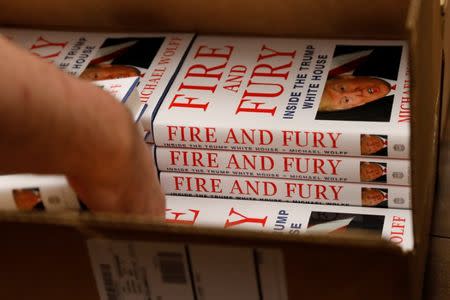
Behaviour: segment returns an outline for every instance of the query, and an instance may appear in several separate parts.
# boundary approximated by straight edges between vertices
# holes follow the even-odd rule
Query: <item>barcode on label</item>
[[[162,279],[164,283],[175,284],[186,284],[187,281],[186,276],[183,258],[182,254],[174,252],[159,252],[157,256],[158,258]]]
[[[108,300],[118,300],[116,289],[113,279],[112,271],[111,270],[111,266],[107,264],[100,264],[100,269],[105,289],[107,297]]]

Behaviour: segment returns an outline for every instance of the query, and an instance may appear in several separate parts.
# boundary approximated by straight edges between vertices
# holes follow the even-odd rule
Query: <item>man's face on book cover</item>
[[[344,76],[340,76],[333,78],[327,80],[319,107],[319,111],[325,112],[328,111],[334,111],[345,110],[360,106],[379,99],[387,95],[391,89],[389,84],[381,79],[367,76],[357,76],[348,75]]]
[[[14,189],[13,192],[13,197],[17,207],[20,210],[24,210],[28,211],[33,209],[37,204],[41,202],[41,196],[38,188],[31,188],[29,189]]]
[[[379,164],[375,163],[371,163],[367,162],[368,163],[362,163],[360,166],[360,176],[362,181],[368,182],[373,181],[380,177],[384,175],[383,168]]]
[[[384,143],[383,139],[375,135],[363,135],[360,140],[361,146],[361,154],[364,155],[370,155],[379,151],[385,147],[385,143]]]
[[[80,78],[93,81],[98,80],[104,80],[122,78],[131,77],[140,75],[140,71],[136,68],[131,66],[118,65],[104,64],[99,64],[97,65],[89,66],[80,76]]]
[[[383,192],[377,189],[366,188],[362,188],[362,205],[365,206],[375,206],[382,202],[386,200],[384,196]]]

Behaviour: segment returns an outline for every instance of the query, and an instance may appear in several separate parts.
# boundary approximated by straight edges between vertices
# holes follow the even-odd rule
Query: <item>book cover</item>
[[[208,226],[229,229],[261,231],[275,232],[294,235],[301,234],[331,234],[342,235],[356,231],[363,231],[387,240],[401,247],[406,251],[413,249],[413,238],[412,215],[410,210],[389,209],[361,207],[330,206],[307,204],[262,202],[239,200],[198,198],[174,196],[167,196],[166,222],[188,226]]]
[[[69,210],[78,211],[82,208],[75,193],[70,187],[65,177],[61,176],[22,174],[4,175],[0,176],[0,210],[7,210],[32,211],[60,211]]]
[[[171,195],[211,197],[234,199],[242,199],[262,201],[276,201],[336,205],[400,208],[411,208],[411,187],[403,186],[366,184],[318,181],[296,180],[268,178],[198,174],[188,173],[160,172],[160,179],[161,185],[165,194]]]
[[[306,180],[320,180],[341,182],[389,184],[398,185],[410,185],[410,160],[388,159],[384,157],[373,158],[365,157],[328,156],[310,155],[304,155],[285,153],[271,153],[199,149],[183,148],[172,148],[156,147],[155,157],[158,170],[167,172],[196,173],[223,175],[267,177]]]
[[[34,29],[0,28],[0,34],[4,35],[6,38],[29,51],[34,55],[56,65],[60,69],[68,73],[76,76],[80,76],[94,57],[103,41],[104,37],[100,34],[83,32],[61,31]]]
[[[409,158],[410,116],[410,88],[407,43],[402,41],[310,40],[279,38],[212,36],[199,36],[195,40],[179,73],[157,112],[153,125],[154,140],[157,146],[172,147],[208,148],[218,150],[234,150],[351,156],[380,156],[394,158]]]
[[[135,77],[140,77],[140,82],[137,88],[141,104],[141,114],[145,111],[145,115],[142,120],[144,129],[149,130],[154,111],[178,69],[180,63],[193,37],[193,34],[163,33],[96,33],[17,29],[11,28],[0,28],[0,33],[39,57],[53,63],[59,68],[70,74],[88,80],[102,80]]]

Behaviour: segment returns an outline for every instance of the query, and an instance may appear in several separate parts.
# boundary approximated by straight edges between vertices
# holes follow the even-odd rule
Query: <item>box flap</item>
[[[0,249],[0,261],[3,270],[0,274],[0,280],[7,283],[3,294],[12,299],[28,298],[31,290],[35,299],[44,299],[50,297],[64,299],[97,298],[97,293],[86,247],[86,240],[90,238],[103,238],[123,240],[160,241],[187,244],[206,244],[211,245],[268,248],[279,249],[283,255],[289,298],[296,299],[301,295],[308,299],[361,299],[361,294],[366,299],[381,299],[385,298],[408,299],[407,255],[384,241],[367,239],[363,241],[352,237],[344,238],[329,237],[325,238],[312,236],[299,238],[291,236],[244,232],[228,232],[210,229],[192,230],[191,228],[152,223],[141,220],[130,219],[105,216],[79,218],[75,215],[36,215],[30,216],[10,214],[3,214],[0,232],[4,239],[6,247]],[[379,287],[380,277],[383,277],[383,289]]]
[[[421,295],[423,276],[432,214],[432,210],[435,188],[437,153],[439,134],[439,120],[442,49],[440,7],[439,1],[416,0],[411,2],[407,24],[410,34],[411,70],[411,79],[414,87],[411,94],[412,99],[411,103],[412,115],[412,151],[411,156],[413,167],[412,177],[413,189],[413,205],[414,233],[416,244],[416,256],[413,262],[414,277],[413,281],[414,295]]]
[[[197,0],[183,1],[171,0],[163,1],[85,0],[77,1],[75,6],[72,1],[43,0],[38,2],[20,0],[3,3],[0,13],[0,24],[24,26],[56,27],[87,29],[149,31],[177,31],[207,33],[246,34],[296,36],[320,38],[325,37],[382,38],[397,38],[406,37],[404,25],[410,0],[398,0],[393,6],[390,0],[374,0],[361,5],[352,0],[333,1],[329,0],[313,1],[299,1],[291,0],[279,1],[263,0],[255,1],[225,0],[215,1]]]
[[[441,132],[439,153],[438,174],[438,194],[434,208],[433,223],[433,234],[446,237],[450,237],[450,220],[448,216],[450,215],[450,187],[448,183],[450,179],[450,117],[448,108],[450,101],[450,6],[446,1],[442,7],[444,20],[443,24],[444,60],[443,77],[442,83],[443,87],[441,117]]]
[[[450,116],[447,115],[443,120],[442,135],[441,135],[439,151],[438,176],[438,191],[434,205],[433,220],[432,234],[442,237],[450,237],[450,187],[448,183],[450,182]]]
[[[448,111],[450,92],[450,67],[449,69],[450,61],[450,22],[449,18],[450,14],[450,6],[446,0],[441,0],[442,27],[443,51],[444,58],[443,61],[443,66],[442,89],[442,96],[441,119],[441,127],[444,128],[446,121],[448,117]],[[442,138],[443,131],[441,131],[441,136]]]

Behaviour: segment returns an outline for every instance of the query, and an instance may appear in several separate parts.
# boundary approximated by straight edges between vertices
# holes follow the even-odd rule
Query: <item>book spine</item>
[[[151,143],[153,139],[151,123],[161,102],[167,93],[180,69],[183,62],[187,54],[189,48],[194,38],[194,34],[179,34],[174,33],[170,34],[166,34],[166,37],[158,52],[155,56],[146,74],[138,88],[141,101],[147,104],[146,109],[142,116],[141,122],[145,130],[150,133],[146,136],[146,140]]]
[[[76,195],[69,185],[65,177],[61,176],[25,175],[4,175],[0,177],[0,210],[10,210],[31,211],[35,210],[56,211],[61,211],[68,210],[79,211],[82,207]]]
[[[252,177],[213,175],[186,173],[160,172],[160,180],[165,194],[170,195],[213,197],[235,199],[261,200],[335,205],[360,206],[372,206],[411,209],[411,188],[404,186],[394,186],[318,181],[308,181]]]
[[[410,210],[336,206],[328,206],[308,204],[278,203],[265,202],[262,206],[260,202],[253,201],[214,199],[173,196],[167,196],[166,222],[188,226],[208,226],[229,229],[233,229],[275,232],[294,235],[311,233],[318,234],[328,234],[335,233],[344,234],[348,232],[364,230],[394,243],[406,250],[413,250],[412,217]]]
[[[156,162],[159,170],[165,172],[172,172],[223,175],[267,177],[276,178],[357,183],[363,182],[368,183],[400,185],[406,186],[410,185],[410,161],[381,158],[369,158],[289,154],[234,151],[227,151],[196,149],[170,148],[156,147]]]
[[[394,159],[409,159],[409,136],[397,134],[381,134],[375,130],[357,131],[351,132],[347,130],[323,130],[311,131],[306,128],[299,130],[262,129],[258,127],[252,128],[236,127],[190,126],[166,122],[162,120],[154,123],[153,138],[156,145],[160,147],[175,148],[185,148],[242,151],[284,153],[304,154],[309,155],[345,156],[368,157],[374,157],[364,153],[362,144],[365,136],[383,137],[387,142],[386,151],[389,155],[381,155]]]

